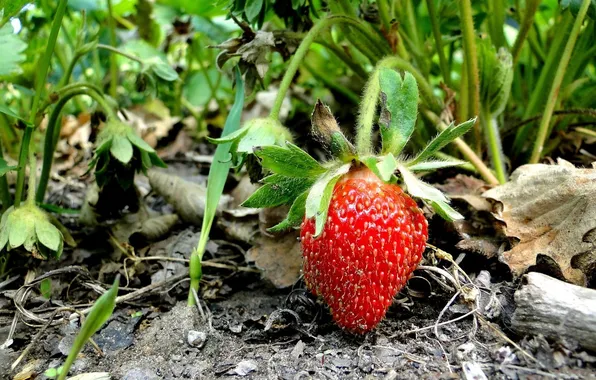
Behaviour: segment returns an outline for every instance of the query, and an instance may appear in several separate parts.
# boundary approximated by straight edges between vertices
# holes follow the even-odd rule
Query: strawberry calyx
[[[313,135],[329,149],[334,159],[320,163],[306,152],[287,140],[283,143],[254,146],[252,151],[269,174],[261,181],[263,185],[258,189],[242,204],[246,207],[257,208],[274,207],[287,204],[291,206],[287,216],[281,223],[269,229],[272,233],[300,226],[305,217],[315,219],[315,237],[319,236],[323,230],[335,184],[345,176],[374,176],[386,183],[400,184],[404,191],[432,207],[440,216],[449,221],[464,218],[449,205],[449,199],[440,191],[417,178],[414,173],[463,164],[460,160],[444,161],[434,160],[433,156],[445,146],[471,129],[476,119],[470,120],[456,126],[452,124],[431,141],[419,154],[412,158],[402,157],[402,151],[414,131],[417,115],[418,92],[416,82],[408,72],[403,79],[399,73],[393,70],[381,68],[379,73],[381,109],[379,119],[382,147],[378,153],[371,153],[368,142],[355,147],[343,134],[328,107],[317,100],[312,116]]]

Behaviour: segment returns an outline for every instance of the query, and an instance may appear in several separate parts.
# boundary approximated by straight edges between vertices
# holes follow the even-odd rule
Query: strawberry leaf
[[[414,164],[408,164],[407,166],[410,171],[414,172],[431,171],[435,170],[449,167],[462,165],[466,163],[465,161],[457,160],[445,160],[447,161],[439,160],[434,160],[432,161],[427,161]]]
[[[261,159],[261,165],[275,173],[290,177],[309,177],[319,175],[327,170],[307,153],[302,150],[294,144],[287,143],[285,148],[273,145],[254,148],[254,154]]]
[[[445,129],[437,136],[412,160],[407,165],[411,165],[419,163],[429,158],[448,144],[468,132],[475,124],[476,118],[473,118],[456,126],[452,123],[449,127]]]
[[[312,187],[307,197],[305,208],[306,218],[311,218],[315,217],[315,237],[320,236],[327,218],[328,209],[334,187],[340,177],[347,173],[352,165],[350,164],[346,164],[330,170],[319,177]]]
[[[305,191],[296,198],[293,203],[286,217],[283,221],[276,225],[268,229],[268,231],[274,233],[283,231],[292,228],[300,226],[300,225],[304,219],[306,203],[307,195],[308,197],[308,191]]]
[[[389,153],[389,154],[380,157],[374,156],[366,157],[361,160],[373,173],[383,181],[388,182],[391,178],[396,169],[398,164],[393,154]]]
[[[380,72],[379,78],[381,91],[381,114],[379,120],[381,136],[382,136],[382,153],[392,153],[396,156],[399,155],[410,138],[413,132],[416,123],[418,102],[418,89],[416,81],[410,73],[406,72],[403,81],[400,74],[394,70],[383,68]]]
[[[263,208],[279,206],[279,205],[292,203],[298,196],[312,186],[314,182],[314,178],[296,178],[284,176],[277,173],[263,179],[264,185],[255,191],[247,200],[242,203],[242,207],[257,208]]]
[[[438,214],[444,219],[451,222],[457,220],[463,219],[463,216],[446,203],[439,201],[433,202],[431,201],[430,203],[434,211]]]

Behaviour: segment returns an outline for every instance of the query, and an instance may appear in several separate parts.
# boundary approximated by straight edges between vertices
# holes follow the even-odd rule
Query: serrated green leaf
[[[23,62],[26,57],[22,52],[26,49],[27,45],[17,34],[15,34],[11,23],[6,23],[0,29],[0,45],[2,48],[2,53],[0,56],[0,76],[10,75],[18,72],[20,68],[19,64]]]
[[[456,126],[452,123],[449,127],[445,129],[438,135],[412,160],[407,165],[413,165],[425,161],[448,144],[455,140],[456,138],[460,137],[469,131],[475,125],[476,118],[473,118]]]
[[[379,77],[381,93],[381,115],[379,121],[383,147],[382,148],[382,153],[392,153],[397,157],[401,152],[413,133],[416,122],[418,103],[418,89],[416,81],[410,73],[406,72],[403,80],[398,72],[391,69],[383,68],[380,72]]]
[[[134,145],[141,150],[146,152],[151,153],[155,152],[155,150],[139,136],[135,132],[132,128],[128,130],[126,135],[130,142]]]
[[[261,159],[261,165],[275,173],[285,176],[292,177],[312,177],[323,173],[327,170],[307,153],[295,145],[287,142],[286,147],[281,147],[272,145],[268,146],[262,146],[254,149],[255,155]]]
[[[86,343],[101,327],[111,316],[115,308],[120,276],[117,275],[112,287],[97,299],[86,318],[79,333],[76,337],[62,370],[58,380],[64,380],[72,364]]]
[[[306,199],[305,210],[306,218],[311,218],[315,217],[315,237],[319,236],[322,231],[327,218],[328,208],[330,202],[334,187],[340,177],[347,173],[352,165],[346,164],[330,170],[319,177],[312,187]]]
[[[458,166],[466,164],[466,161],[456,160],[445,161],[439,160],[434,160],[432,161],[426,161],[411,165],[407,164],[407,168],[412,172],[434,171],[435,170],[449,167]]]
[[[242,203],[242,207],[259,208],[275,207],[283,204],[287,204],[292,202],[302,193],[311,187],[315,180],[312,178],[300,178],[288,177],[277,174],[275,174],[268,177],[263,180],[264,185],[255,191],[247,200]]]
[[[413,174],[403,165],[398,165],[399,170],[409,194],[415,197],[430,201],[439,202],[449,203],[449,201],[445,195],[439,190],[426,183],[419,179]]]
[[[60,248],[62,240],[62,236],[59,230],[53,225],[47,221],[37,221],[35,224],[35,231],[38,241],[53,252],[57,252]]]
[[[274,233],[283,231],[291,228],[300,226],[304,219],[305,214],[306,200],[308,195],[308,191],[305,191],[296,198],[293,203],[286,217],[283,221],[276,225],[268,229],[268,231]]]
[[[9,230],[8,242],[11,249],[18,247],[24,244],[28,237],[34,234],[34,226],[33,222],[30,218],[26,217],[14,217],[9,219],[6,226]]]
[[[12,170],[16,170],[17,168],[17,166],[9,166],[6,161],[2,158],[0,156],[0,177]]]
[[[133,150],[131,142],[123,135],[115,135],[112,140],[111,144],[110,149],[111,154],[122,163],[127,164],[132,158],[133,154]]]
[[[444,202],[438,201],[430,201],[431,205],[434,211],[438,214],[444,219],[448,221],[452,221],[464,219],[462,215],[451,207],[451,206]]]

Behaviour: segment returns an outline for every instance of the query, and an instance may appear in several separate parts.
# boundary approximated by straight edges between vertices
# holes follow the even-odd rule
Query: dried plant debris
[[[566,280],[577,285],[586,286],[594,271],[596,260],[596,196],[596,168],[577,168],[562,159],[555,165],[534,164],[521,166],[512,175],[510,182],[485,192],[484,197],[497,201],[493,210],[496,217],[503,222],[506,235],[513,240],[512,248],[503,254],[503,260],[511,269],[515,276],[519,276],[535,265],[550,266],[551,273],[559,274]]]
[[[302,266],[302,257],[298,237],[298,233],[294,232],[281,237],[270,237],[261,235],[255,239],[253,247],[247,251],[246,258],[247,262],[255,262],[256,267],[262,271],[263,277],[269,281],[278,288],[284,288],[294,285],[300,276],[300,270]]]

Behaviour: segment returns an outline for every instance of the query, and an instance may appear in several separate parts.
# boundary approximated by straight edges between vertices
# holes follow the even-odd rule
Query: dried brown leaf
[[[503,258],[516,276],[522,275],[529,267],[537,264],[538,255],[548,256],[560,268],[552,268],[561,272],[567,281],[584,286],[591,273],[585,272],[594,268],[594,263],[586,263],[586,257],[595,257],[585,254],[594,250],[596,243],[593,231],[596,227],[596,170],[576,168],[566,161],[560,160],[557,165],[532,164],[520,167],[513,173],[510,182],[485,192],[483,196],[497,201],[495,212],[495,216],[504,222],[507,236],[519,241],[511,250],[504,252]],[[574,264],[581,257],[581,265]]]
[[[261,270],[264,278],[268,280],[278,288],[284,288],[294,285],[300,276],[300,270],[302,266],[302,258],[300,244],[298,237],[298,231],[281,237],[272,238],[264,235],[261,235],[255,239],[253,247],[248,250],[246,256],[247,262],[254,262],[257,268]]]

